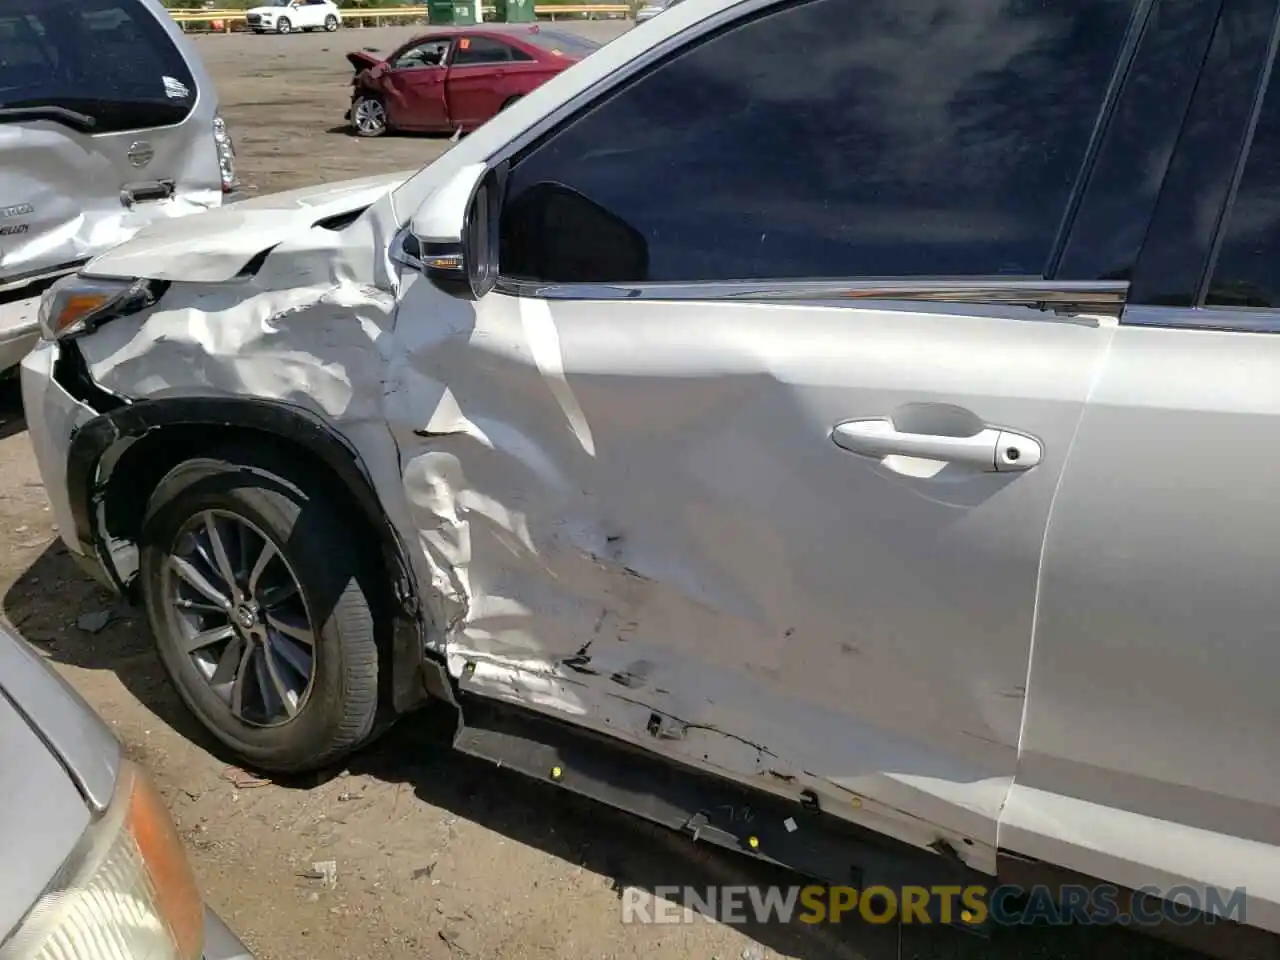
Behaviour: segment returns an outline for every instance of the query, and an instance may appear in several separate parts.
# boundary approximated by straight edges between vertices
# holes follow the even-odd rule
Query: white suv
[[[1274,11],[1268,5],[1207,0],[1080,0],[1068,5],[937,0],[686,0],[542,84],[415,175],[318,187],[153,226],[44,294],[41,343],[22,363],[26,418],[59,531],[73,554],[143,602],[165,666],[194,715],[243,759],[280,772],[324,765],[365,741],[424,690],[459,707],[458,749],[837,883],[946,885],[999,883],[1052,866],[1280,932],[1280,645],[1276,567],[1280,527],[1280,88]],[[965,924],[1011,907],[998,897]]]
[[[255,33],[273,32],[286,34],[296,31],[324,30],[328,32],[335,32],[342,24],[341,12],[334,0],[269,0],[265,4],[246,10],[246,24]]]

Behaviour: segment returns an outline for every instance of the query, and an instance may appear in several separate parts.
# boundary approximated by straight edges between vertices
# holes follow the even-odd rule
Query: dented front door
[[[1051,503],[1087,394],[1115,327],[1096,295],[1123,296],[1124,282],[1074,287],[1045,280],[1112,80],[1145,7],[1130,0],[1087,0],[1068,12],[1039,5],[953,5],[939,18],[934,0],[806,0],[715,28],[674,55],[654,57],[546,131],[488,159],[500,210],[497,290],[475,302],[450,297],[416,274],[408,277],[394,336],[401,372],[388,387],[408,504],[419,533],[451,670],[465,688],[556,715],[740,781],[802,799],[925,847],[944,843],[973,864],[994,871],[995,822],[1016,768],[1041,550]],[[1025,151],[1028,129],[1052,149]],[[806,71],[795,71],[794,49],[806,49]],[[918,63],[940,65],[922,85]]]
[[[1095,367],[1111,333],[1105,325],[948,312],[707,303],[561,302],[492,294],[472,308],[413,276],[403,302],[396,335],[409,349],[409,368],[392,395],[420,418],[399,436],[407,495],[438,585],[451,595],[446,648],[465,687],[591,726],[733,778],[796,795],[812,789],[834,810],[920,841],[921,831],[992,846],[997,812],[1015,765],[1039,558],[1051,497]],[[981,426],[1027,436],[1022,455],[1039,459],[1030,469],[1001,471],[946,440]],[[900,430],[933,436],[937,450],[878,454],[875,425],[840,437],[842,423],[892,420]]]

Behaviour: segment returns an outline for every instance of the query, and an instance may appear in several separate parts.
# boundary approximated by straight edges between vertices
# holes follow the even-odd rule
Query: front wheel
[[[324,22],[324,29],[328,32],[335,32],[339,27],[339,22],[337,16],[330,14],[332,15],[327,16]]]
[[[349,509],[283,458],[252,448],[231,448],[178,465],[160,482],[149,503],[141,540],[140,577],[147,616],[166,670],[184,702],[210,732],[253,767],[277,773],[293,773],[320,768],[368,740],[377,728],[380,713],[377,567],[371,547],[349,528]]]
[[[351,123],[357,135],[363,137],[375,137],[383,135],[388,129],[387,116],[385,106],[378,98],[367,96],[359,96],[353,104],[351,111]]]
[[[285,35],[292,32],[292,24],[288,18],[282,18],[277,21],[276,31],[278,34]]]

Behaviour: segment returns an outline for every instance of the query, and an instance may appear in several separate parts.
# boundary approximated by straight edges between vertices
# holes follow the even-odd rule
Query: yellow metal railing
[[[229,33],[237,27],[244,29],[245,11],[238,9],[195,10],[191,9],[169,9],[169,15],[186,30],[187,25],[200,26]],[[424,6],[407,6],[394,8],[348,8],[342,10],[344,25],[366,26],[371,20],[375,26],[388,21],[428,20],[428,8]],[[544,4],[533,7],[536,15],[554,20],[557,16],[568,16],[627,15],[632,11],[629,4],[592,4],[574,5]],[[493,6],[484,5],[484,12],[494,12]]]

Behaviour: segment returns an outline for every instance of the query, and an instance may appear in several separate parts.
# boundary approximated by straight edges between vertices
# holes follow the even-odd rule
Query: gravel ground
[[[141,616],[122,609],[74,568],[56,538],[14,390],[8,391],[0,420],[0,561],[4,613],[108,719],[131,753],[153,769],[175,814],[209,901],[265,960],[310,960],[314,958],[497,958],[762,960],[767,957],[828,958],[1149,957],[1174,955],[1156,943],[1121,934],[1052,931],[1004,933],[991,943],[939,929],[864,927],[834,931],[800,927],[731,928],[703,921],[673,926],[623,925],[619,890],[675,884],[797,883],[801,880],[735,856],[693,846],[681,837],[447,751],[447,719],[431,712],[409,718],[374,748],[352,759],[348,770],[294,784],[236,782],[229,761],[193,723],[165,680]],[[353,139],[342,126],[350,73],[343,52],[360,46],[389,50],[413,30],[401,28],[286,37],[212,36],[195,41],[216,82],[237,145],[244,184],[259,193],[330,180],[418,167],[443,152],[447,139],[423,137]],[[574,27],[606,41],[626,29],[622,23],[576,23]],[[335,883],[310,878],[314,863],[334,863]]]

